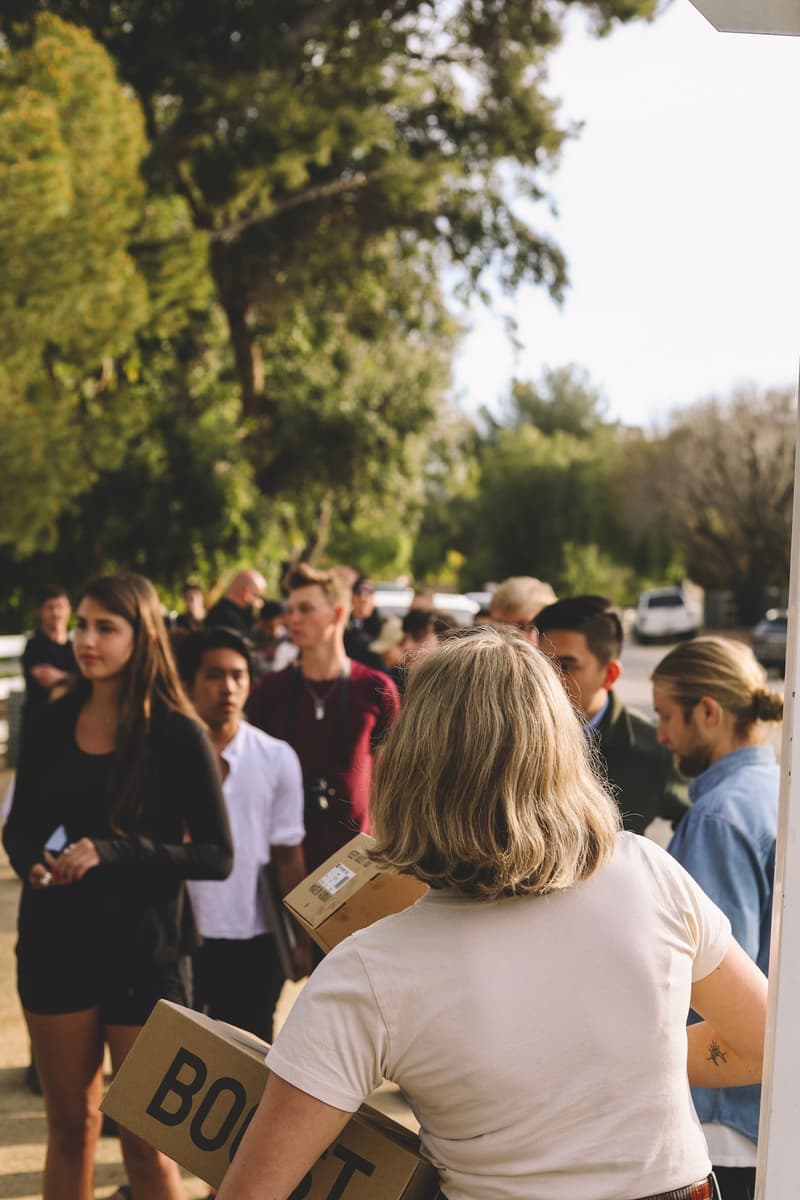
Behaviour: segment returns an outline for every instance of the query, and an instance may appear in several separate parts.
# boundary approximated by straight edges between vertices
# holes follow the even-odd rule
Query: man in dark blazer
[[[542,651],[548,655],[560,671],[566,689],[604,763],[609,782],[619,804],[625,829],[642,835],[655,817],[665,819],[675,827],[688,807],[687,784],[677,772],[671,755],[658,743],[655,725],[639,712],[626,706],[612,689],[622,671],[620,660],[624,632],[618,615],[610,601],[600,596],[583,595],[564,599],[546,607],[535,617]]]

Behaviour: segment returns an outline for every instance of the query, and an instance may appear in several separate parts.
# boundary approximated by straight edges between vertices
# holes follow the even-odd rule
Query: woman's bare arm
[[[767,980],[761,971],[734,940],[722,963],[708,976],[694,984],[691,995],[692,1008],[705,1020],[688,1027],[688,1071],[690,1085],[702,1087],[739,1086],[761,1082],[766,1012]]]
[[[332,1143],[350,1119],[352,1114],[321,1102],[271,1073],[263,1097],[217,1194],[217,1200],[286,1200],[320,1156]]]

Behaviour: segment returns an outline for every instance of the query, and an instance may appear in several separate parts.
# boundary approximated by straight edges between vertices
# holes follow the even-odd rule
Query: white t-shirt
[[[259,878],[262,867],[270,862],[270,846],[297,846],[304,840],[302,773],[297,755],[289,745],[243,721],[237,733],[221,754],[230,769],[223,785],[234,849],[234,863],[232,873],[224,881],[188,881],[187,885],[198,929],[203,938],[247,939],[268,932],[259,895]]]
[[[325,1103],[352,1112],[384,1077],[400,1085],[420,1122],[423,1152],[439,1170],[447,1200],[614,1200],[678,1188],[703,1178],[711,1167],[688,1087],[686,1023],[692,982],[706,976],[722,961],[730,942],[730,923],[688,874],[657,845],[633,834],[620,834],[613,858],[590,879],[561,894],[480,902],[443,891],[428,893],[412,907],[351,936],[326,958],[304,989],[266,1061],[273,1072]]]
[[[757,1147],[751,1140],[737,1130],[716,1122],[708,1122],[701,1125],[706,1141],[710,1159],[715,1167],[751,1168],[757,1165]]]

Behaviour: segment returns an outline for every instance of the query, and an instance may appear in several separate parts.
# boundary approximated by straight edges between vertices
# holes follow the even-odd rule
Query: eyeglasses
[[[354,591],[354,595],[370,595],[374,594],[375,590],[374,586],[368,585],[361,585]]]

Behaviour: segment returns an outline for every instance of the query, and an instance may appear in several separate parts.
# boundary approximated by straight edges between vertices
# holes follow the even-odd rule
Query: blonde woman
[[[430,883],[431,891],[413,907],[350,937],[322,963],[301,996],[268,1058],[271,1073],[264,1097],[219,1194],[219,1200],[284,1200],[371,1090],[387,1077],[401,1085],[420,1122],[423,1151],[438,1169],[447,1200],[634,1200],[641,1197],[704,1200],[712,1195],[708,1154],[690,1099],[687,1076],[703,1085],[746,1084],[760,1077],[766,990],[764,976],[731,939],[729,922],[676,863],[652,842],[617,830],[617,808],[594,776],[587,741],[556,674],[539,652],[518,635],[485,627],[449,637],[410,672],[406,704],[380,755],[373,800],[378,860]],[[686,1032],[690,1004],[707,1019]]]

